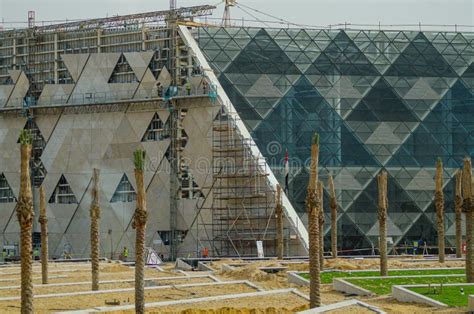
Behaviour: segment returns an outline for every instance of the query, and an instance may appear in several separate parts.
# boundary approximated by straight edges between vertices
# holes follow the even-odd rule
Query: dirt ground
[[[91,290],[91,282],[86,284],[56,286],[38,285],[34,287],[34,294],[37,295],[53,294],[58,292],[63,293],[85,291]],[[145,283],[146,286],[161,286],[179,284],[207,283],[215,281],[208,277],[196,278],[188,278],[183,276],[181,279],[159,280],[147,280]],[[101,283],[100,290],[106,290],[128,288],[134,288],[134,281],[123,282]],[[0,290],[0,298],[5,297],[9,297],[20,296],[20,288],[14,289],[4,289]]]
[[[227,313],[292,313],[307,308],[308,301],[292,293],[283,294],[183,305],[147,310],[147,312],[164,313]],[[291,270],[304,271],[308,269],[308,262],[288,263],[276,261],[267,261],[247,262],[229,259],[209,263],[215,271],[214,276],[224,281],[235,280],[248,280],[264,290],[295,288],[308,296],[310,288],[288,284],[286,271],[275,274],[268,274],[258,269],[261,267],[284,266]],[[106,301],[119,300],[121,305],[134,303],[134,291],[74,296],[35,299],[35,311],[39,313],[89,308],[97,306],[105,306]],[[243,284],[228,284],[215,286],[189,287],[175,287],[163,289],[146,289],[146,302],[155,302],[248,292],[255,292],[255,289]],[[380,296],[376,297],[356,297],[389,313],[462,313],[464,309],[453,309],[443,310],[423,305],[398,302],[389,296]],[[61,283],[91,281],[90,265],[86,263],[80,264],[59,264],[50,266],[50,276],[65,276],[51,279],[50,283]],[[184,274],[175,270],[173,264],[163,264],[164,273],[154,269],[146,269],[146,277],[183,277],[182,279],[154,281],[154,285],[173,285],[191,283],[212,282],[211,278],[186,279]],[[325,263],[325,269],[350,270],[359,270],[378,269],[378,259],[327,259]],[[402,268],[464,267],[464,261],[449,261],[442,265],[435,261],[421,261],[417,258],[403,257],[389,260],[389,268]],[[134,268],[116,263],[102,263],[100,280],[129,280],[134,278]],[[35,294],[52,294],[79,291],[89,291],[89,283],[81,285],[52,287],[38,285],[35,289]],[[19,266],[0,268],[0,280],[10,279],[7,281],[0,281],[0,286],[19,286]],[[322,285],[321,292],[323,305],[355,298],[333,290],[331,285]],[[0,301],[0,313],[19,312],[19,300],[13,301]],[[133,282],[122,283],[101,284],[101,290],[133,288]],[[0,290],[0,297],[19,296],[19,288]],[[35,284],[40,284],[40,271],[39,264],[35,264]],[[233,270],[225,271],[221,269],[223,264],[240,265]],[[353,308],[349,313],[366,313],[363,309]],[[205,272],[190,272],[191,276]],[[346,310],[332,313],[348,313]]]
[[[121,305],[130,304],[134,304],[134,290],[129,290],[131,291],[70,296],[41,298],[35,299],[34,306],[36,312],[50,312],[72,310],[77,310],[102,306],[107,306],[106,302],[115,300],[119,300]],[[245,284],[223,284],[219,285],[213,285],[197,287],[177,287],[161,289],[145,289],[145,302],[154,302],[205,297],[217,295],[239,293],[255,292],[255,289]],[[15,312],[20,311],[19,300],[13,301],[0,301],[0,309],[2,309],[2,313],[7,312]]]
[[[287,283],[287,276],[285,272],[281,272],[276,274],[268,274],[259,270],[258,267],[269,266],[288,266],[290,270],[294,270],[303,271],[308,269],[308,263],[286,264],[281,265],[278,261],[262,261],[239,267],[231,271],[217,271],[216,276],[222,279],[227,280],[248,279],[260,287],[267,289],[295,288],[309,296],[309,287],[302,287]],[[381,297],[356,297],[359,299],[372,305],[376,306],[389,313],[464,313],[463,309],[456,309],[442,310],[432,307],[419,304],[399,302],[388,296]],[[465,267],[464,261],[448,261],[442,264],[436,261],[420,261],[419,258],[403,257],[402,258],[389,260],[389,268],[414,268]],[[351,270],[359,270],[378,269],[379,264],[379,260],[371,258],[369,259],[329,259],[325,260],[325,269]],[[332,289],[332,285],[322,285],[321,291],[323,304],[329,304],[355,298],[345,295]]]
[[[221,313],[232,314],[237,313],[241,314],[274,313],[293,313],[304,310],[308,308],[308,303],[302,298],[292,293],[255,297],[250,297],[243,299],[227,300],[211,302],[206,302],[198,303],[176,306],[172,306],[160,308],[151,308],[147,309],[147,312],[154,313],[175,313],[196,314],[201,313],[206,314]],[[132,313],[135,311],[123,311],[121,312],[113,312],[116,313]]]
[[[60,268],[53,268],[56,272],[50,273],[49,283],[65,283],[76,282],[91,281],[91,274],[90,267],[85,267],[81,266],[77,268],[75,264],[70,264],[68,268],[62,263]],[[134,278],[134,268],[116,263],[100,263],[100,281],[113,280],[121,280]],[[21,275],[13,270],[9,270],[14,274],[0,274],[0,287],[13,286],[17,286]],[[174,271],[167,271],[161,272],[155,269],[147,268],[145,272],[145,277],[170,277],[185,276],[182,273]],[[41,284],[41,274],[39,273],[33,275],[33,284]]]

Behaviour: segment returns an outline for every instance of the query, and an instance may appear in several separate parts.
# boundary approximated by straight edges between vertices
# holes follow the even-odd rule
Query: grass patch
[[[447,277],[449,276],[433,277],[416,277],[394,278],[366,279],[346,279],[347,281],[360,287],[375,293],[378,295],[385,295],[391,293],[391,287],[394,285],[403,285],[432,284],[463,283],[467,282],[465,276],[459,275],[461,276],[455,276]]]
[[[429,275],[452,274],[460,274],[460,275],[465,273],[465,269],[427,269],[407,270],[389,270],[388,276],[399,276],[422,275]],[[377,270],[372,271],[361,271],[353,272],[331,271],[321,273],[321,283],[325,284],[332,283],[333,278],[343,278],[360,277],[364,277],[379,276],[380,272]],[[299,275],[304,278],[308,280],[310,279],[309,273],[300,273]]]
[[[443,286],[441,292],[439,291],[440,287],[436,287],[436,293],[433,287],[429,288],[427,287],[407,288],[407,289],[448,305],[454,307],[464,307],[468,305],[468,295],[474,294],[474,286]],[[461,288],[465,289],[464,290],[464,294],[461,293]]]

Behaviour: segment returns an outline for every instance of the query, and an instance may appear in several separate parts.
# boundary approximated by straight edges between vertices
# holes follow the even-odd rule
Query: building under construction
[[[49,241],[53,257],[59,257],[66,252],[78,257],[87,257],[89,253],[89,236],[92,169],[101,169],[101,246],[103,255],[117,257],[126,246],[133,251],[134,233],[131,224],[136,199],[132,155],[134,150],[141,148],[147,151],[146,181],[149,216],[147,228],[147,245],[167,256],[197,256],[206,247],[212,256],[257,256],[256,241],[262,241],[266,255],[275,255],[275,192],[277,182],[204,57],[191,30],[181,24],[212,12],[212,5],[171,10],[6,31],[0,32],[0,127],[3,131],[1,165],[0,224],[3,246],[9,248],[19,242],[19,228],[15,213],[16,199],[19,189],[19,132],[25,128],[31,130],[34,136],[32,163],[32,176],[35,205],[39,202],[39,185],[45,186],[48,203]],[[286,226],[288,254],[304,254],[307,241],[305,229],[290,203],[286,200],[289,219]],[[39,241],[36,231],[33,239]]]
[[[233,26],[226,10],[223,28],[196,22],[197,18],[209,15],[214,6],[193,7],[36,27],[0,31],[0,230],[4,247],[14,246],[20,239],[15,209],[19,188],[19,132],[25,128],[32,130],[34,137],[32,163],[35,209],[38,213],[38,187],[44,185],[48,199],[49,241],[53,257],[68,252],[77,257],[88,257],[92,169],[101,169],[101,248],[104,256],[118,256],[124,247],[133,248],[134,232],[130,223],[136,206],[132,152],[139,147],[148,152],[145,180],[148,204],[147,245],[168,256],[198,256],[203,248],[208,248],[212,256],[257,256],[257,241],[262,241],[265,255],[276,255],[275,191],[278,183],[284,184],[284,159],[286,150],[289,156],[289,184],[283,196],[285,255],[306,255],[308,239],[303,208],[307,182],[311,136],[315,131],[321,135],[320,176],[324,182],[329,174],[334,175],[339,206],[338,237],[339,248],[353,255],[372,248],[378,237],[376,175],[383,169],[388,172],[388,235],[396,245],[423,239],[429,244],[435,241],[434,177],[436,157],[441,157],[445,165],[446,224],[447,242],[455,242],[453,181],[465,155],[474,155],[474,37],[472,33],[444,32],[239,27]],[[324,232],[329,237],[330,218],[328,214]],[[36,231],[33,240],[40,242]]]

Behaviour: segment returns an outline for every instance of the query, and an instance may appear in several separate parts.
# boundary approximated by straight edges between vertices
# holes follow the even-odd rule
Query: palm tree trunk
[[[40,214],[39,221],[41,225],[41,255],[42,277],[42,284],[48,284],[48,239],[47,218],[46,211],[46,207],[45,192],[42,184],[40,187]]]
[[[456,175],[455,192],[455,198],[454,196],[455,203],[455,218],[456,238],[456,257],[461,259],[462,255],[462,212],[462,171],[457,171]]]
[[[319,247],[320,257],[319,255],[320,268],[321,272],[324,268],[324,219],[323,198],[323,183],[320,181],[318,181],[318,194],[320,202],[319,209],[318,219],[319,227]]]
[[[277,258],[282,261],[284,253],[283,231],[283,210],[281,202],[281,186],[277,183],[276,204],[275,212],[276,216],[276,226],[277,248]]]
[[[308,215],[309,245],[309,258],[310,280],[310,308],[318,307],[321,305],[320,290],[320,265],[319,258],[320,258],[318,245],[320,237],[319,234],[319,209],[320,203],[317,190],[318,172],[319,142],[319,135],[315,134],[312,139],[311,152],[310,174],[306,199],[306,207]]]
[[[438,238],[438,251],[439,263],[445,263],[445,252],[444,219],[444,205],[443,182],[443,169],[442,162],[439,157],[436,164],[436,179],[435,183],[436,185],[435,197],[436,215]]]
[[[32,141],[31,132],[24,130],[20,133],[21,153],[21,167],[20,188],[19,197],[16,210],[21,231],[20,235],[21,257],[21,314],[34,313],[33,304],[33,293],[32,270],[32,230],[34,213],[33,206],[32,193],[30,175],[30,161],[32,145]]]
[[[466,261],[465,259],[466,267],[466,280],[469,284],[474,282],[473,266],[473,257],[472,259],[473,251],[473,232],[472,225],[474,221],[474,211],[470,210],[465,212],[466,220]],[[470,201],[464,200],[464,203],[466,206],[470,206]]]
[[[100,236],[99,223],[101,212],[100,208],[99,193],[99,182],[100,170],[94,168],[93,173],[93,181],[92,198],[92,202],[90,211],[91,221],[90,239],[91,243],[91,253],[92,275],[92,290],[95,291],[99,290],[99,273],[100,269],[99,265],[100,247]]]
[[[330,192],[330,197],[331,219],[331,248],[332,256],[333,258],[337,258],[337,203],[334,182],[332,176],[330,175],[328,179],[328,183]]]
[[[465,157],[463,167],[462,181],[463,203],[463,210],[466,216],[466,274],[467,282],[470,283],[474,282],[474,278],[473,255],[474,252],[473,247],[473,234],[472,225],[474,221],[473,213],[472,198],[472,166],[470,158]]]
[[[387,173],[383,170],[378,176],[378,201],[379,209],[378,213],[379,223],[379,243],[380,265],[380,276],[388,276],[387,245],[387,240],[386,242],[387,234],[387,227],[386,222],[388,202],[387,197]]]
[[[134,215],[133,228],[136,229],[136,239],[135,252],[136,256],[135,260],[135,311],[140,314],[145,312],[144,287],[144,278],[145,258],[144,254],[145,242],[145,237],[147,217],[146,194],[144,186],[144,168],[146,151],[138,150],[134,152],[135,172],[135,176],[137,188],[137,207]]]

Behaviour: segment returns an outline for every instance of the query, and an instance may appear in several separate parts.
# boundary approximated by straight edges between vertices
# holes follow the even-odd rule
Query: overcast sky
[[[237,0],[242,4],[287,20],[302,24],[315,25],[326,25],[346,22],[364,24],[415,24],[419,22],[423,24],[457,24],[474,25],[474,0],[285,0]],[[80,19],[109,16],[119,14],[127,14],[157,10],[167,9],[169,5],[169,0],[26,0],[0,0],[0,18],[6,23],[14,21],[27,21],[27,10],[36,10],[36,20],[41,21],[74,19]],[[191,6],[203,4],[215,4],[220,0],[178,0],[178,6]],[[232,8],[232,18],[252,18],[238,8]],[[215,12],[214,17],[222,17],[222,3]],[[270,19],[254,12],[253,13],[261,19]],[[10,24],[5,27],[18,26],[20,24]]]

